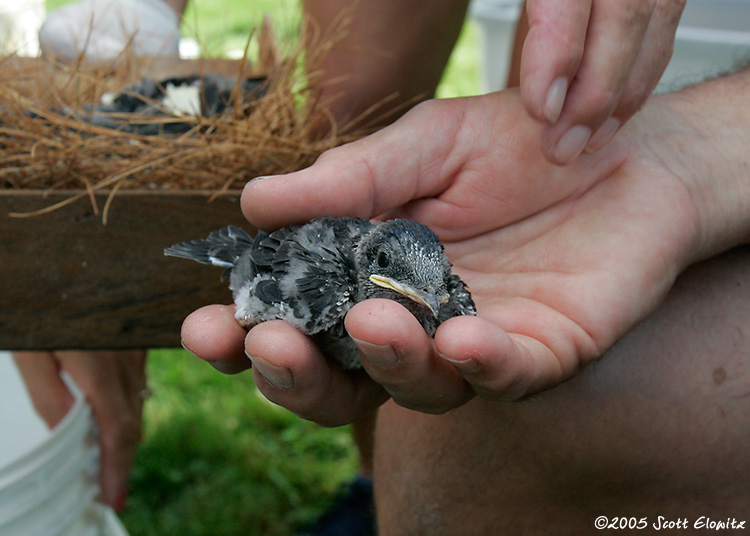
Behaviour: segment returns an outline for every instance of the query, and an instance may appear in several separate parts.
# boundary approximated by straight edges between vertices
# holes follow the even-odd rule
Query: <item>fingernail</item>
[[[247,189],[252,184],[256,184],[259,182],[276,177],[278,175],[268,175],[264,176],[259,176],[254,178],[247,182],[243,188],[243,191]]]
[[[367,361],[380,368],[387,369],[393,368],[397,365],[399,358],[392,345],[378,345],[352,338],[362,355]]]
[[[195,357],[204,361],[211,365],[216,370],[222,373],[230,375],[240,373],[248,368],[241,363],[210,360],[204,359],[199,356],[187,346],[185,342],[181,340],[181,344],[183,349]]]
[[[248,182],[259,182],[265,180],[274,178],[278,176],[279,175],[266,175],[264,176],[259,176],[252,179]]]
[[[219,372],[229,375],[233,375],[245,371],[248,367],[246,363],[239,362],[233,361],[229,362],[221,361],[212,361],[206,360],[206,362]]]
[[[580,155],[589,140],[591,136],[591,131],[588,127],[577,125],[570,128],[559,140],[554,151],[554,158],[561,164],[566,164],[573,160]]]
[[[251,361],[253,366],[270,384],[279,389],[290,389],[295,385],[291,371],[286,367],[275,366],[260,358],[252,356],[246,352],[247,356]]]
[[[621,126],[621,122],[617,119],[613,117],[609,117],[591,137],[586,147],[586,152],[595,152],[599,150],[609,143]]]
[[[440,357],[462,371],[472,373],[481,371],[481,367],[477,361],[477,360],[472,357],[466,359],[460,360],[453,359],[439,353]]]
[[[563,77],[559,77],[553,81],[547,93],[544,112],[549,122],[552,124],[556,123],[561,113],[566,97],[568,86],[567,78]]]
[[[191,350],[184,341],[185,340],[182,340],[180,341],[183,348],[185,350],[189,353],[195,357],[198,357],[196,353]]]

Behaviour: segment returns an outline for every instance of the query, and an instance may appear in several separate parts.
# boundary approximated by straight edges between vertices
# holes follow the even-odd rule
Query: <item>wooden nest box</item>
[[[210,303],[231,303],[231,296],[220,270],[163,256],[165,246],[202,236],[231,223],[251,230],[238,209],[240,188],[254,176],[287,172],[310,165],[322,151],[362,134],[316,136],[321,130],[312,118],[313,96],[300,93],[298,66],[266,52],[267,64],[259,69],[244,62],[198,60],[113,67],[103,70],[58,66],[40,59],[0,58],[0,328],[0,349],[100,349],[178,347],[181,321],[194,309]],[[137,129],[104,126],[90,118],[108,92],[124,92],[134,80],[217,73],[237,82],[261,75],[268,83],[261,96],[250,100],[231,90],[233,102],[220,113],[193,116],[157,114],[145,119],[154,123],[192,122],[180,134],[147,135]],[[132,118],[117,117],[124,125]]]

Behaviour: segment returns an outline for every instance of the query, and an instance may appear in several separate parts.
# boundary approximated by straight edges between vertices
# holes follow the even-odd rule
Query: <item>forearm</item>
[[[165,3],[169,5],[177,14],[180,19],[182,19],[188,0],[165,0]]]
[[[383,107],[368,114],[368,119],[379,118],[385,111],[401,105],[401,112],[407,111],[405,106],[433,96],[451,52],[462,27],[468,0],[445,0],[437,3],[432,0],[407,0],[396,2],[383,2],[379,0],[361,0],[353,4],[344,0],[304,0],[305,13],[321,30],[324,36],[333,21],[347,12],[351,14],[351,21],[343,38],[337,41],[320,66],[323,76],[315,81],[320,98],[318,102],[329,103],[328,108],[340,124],[356,118],[382,101]],[[381,124],[394,120],[396,115],[380,120]]]
[[[672,170],[684,180],[696,205],[700,223],[692,261],[709,257],[737,245],[750,243],[750,141],[750,109],[747,104],[750,93],[750,68],[732,75],[697,85],[677,93],[656,98],[654,103],[663,102],[667,113],[674,112],[680,116],[679,128],[670,128],[663,144],[664,155]]]

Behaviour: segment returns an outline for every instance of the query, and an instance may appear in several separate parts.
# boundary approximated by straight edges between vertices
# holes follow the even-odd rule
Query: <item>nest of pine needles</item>
[[[268,20],[251,38],[257,40],[258,55],[254,61],[200,60],[176,62],[121,57],[110,66],[63,65],[39,58],[0,57],[0,189],[31,190],[78,190],[61,204],[70,203],[102,191],[110,192],[110,201],[120,189],[175,190],[208,190],[218,193],[238,188],[253,177],[290,172],[309,166],[323,151],[367,134],[367,127],[348,128],[323,119],[325,103],[318,102],[311,89],[316,65],[345,31],[346,21],[342,19],[337,30],[312,47],[301,44],[313,40],[303,35],[287,54],[281,53]],[[176,135],[146,135],[124,128],[107,128],[90,122],[88,116],[108,92],[122,93],[133,82],[148,77],[159,80],[169,76],[212,73],[235,78],[236,82],[229,104],[220,114],[179,116],[167,111],[145,117],[132,116],[122,119],[123,123],[188,123],[187,131]],[[241,86],[246,78],[264,79],[263,95],[249,99]],[[60,203],[44,210],[59,208]]]

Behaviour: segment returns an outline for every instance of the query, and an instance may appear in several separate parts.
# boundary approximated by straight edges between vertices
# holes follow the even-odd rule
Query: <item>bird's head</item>
[[[414,221],[395,219],[376,225],[360,242],[356,254],[359,282],[365,298],[389,298],[400,302],[419,318],[421,313],[429,312],[436,317],[440,308],[449,298],[447,287],[451,267],[439,238],[427,227]]]

